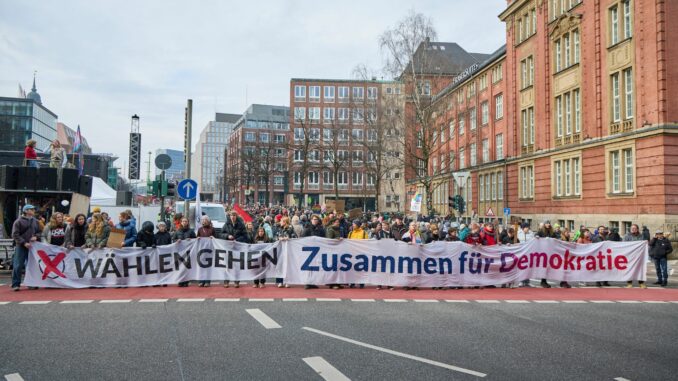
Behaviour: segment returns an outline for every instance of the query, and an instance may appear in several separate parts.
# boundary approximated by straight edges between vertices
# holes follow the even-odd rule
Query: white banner
[[[291,284],[333,284],[360,283],[377,285],[437,287],[499,285],[529,279],[547,279],[555,281],[621,281],[646,279],[647,242],[643,241],[635,242],[606,242],[583,245],[550,239],[536,239],[526,244],[503,246],[473,246],[457,242],[437,242],[426,245],[416,245],[390,240],[333,240],[313,237],[266,244],[247,245],[236,242],[202,238],[146,250],[134,248],[89,250],[77,249],[69,251],[61,247],[38,243],[33,244],[26,272],[26,286],[66,288],[128,286],[147,286],[193,280],[246,280],[279,277]]]

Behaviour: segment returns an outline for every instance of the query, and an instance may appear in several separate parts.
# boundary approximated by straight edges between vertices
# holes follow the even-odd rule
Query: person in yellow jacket
[[[348,239],[368,239],[368,235],[367,231],[362,228],[360,220],[355,220],[353,221],[352,228],[348,235]],[[365,284],[361,284],[358,286],[362,289],[364,288]],[[349,287],[351,288],[355,288],[355,284],[350,284]]]

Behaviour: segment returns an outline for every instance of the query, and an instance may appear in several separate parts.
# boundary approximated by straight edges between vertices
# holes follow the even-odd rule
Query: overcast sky
[[[457,42],[469,52],[491,53],[505,42],[505,28],[496,16],[506,7],[506,0],[480,0],[286,1],[86,1],[38,1],[0,0],[0,96],[16,96],[19,83],[29,92],[33,71],[37,69],[37,86],[44,105],[59,116],[59,121],[73,128],[78,125],[96,152],[110,152],[120,157],[116,163],[121,168],[127,161],[130,118],[135,113],[141,117],[142,153],[161,148],[183,149],[183,114],[187,98],[194,99],[193,142],[208,121],[214,119],[214,112],[242,113],[250,103],[289,105],[289,80],[293,77],[318,78],[350,78],[354,65],[364,63],[371,67],[382,67],[377,37],[413,9],[432,18],[440,41]]]

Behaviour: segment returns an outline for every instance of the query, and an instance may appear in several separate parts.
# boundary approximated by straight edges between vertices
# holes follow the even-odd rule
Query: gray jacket
[[[31,238],[34,237],[39,240],[41,235],[38,223],[36,219],[32,217],[21,216],[13,223],[12,232],[12,238],[15,242],[17,246],[21,246],[31,241]]]

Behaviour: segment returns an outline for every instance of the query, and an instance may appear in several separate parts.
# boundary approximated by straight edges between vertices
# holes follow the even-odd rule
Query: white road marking
[[[63,300],[65,301],[61,301],[60,304],[88,304],[93,302],[93,300]]]
[[[166,302],[169,300],[167,299],[140,299],[139,302],[142,303],[159,303]]]
[[[573,304],[580,304],[587,303],[587,301],[581,300],[563,300],[562,303]]]
[[[204,302],[205,300],[205,298],[180,298],[175,301],[179,302]]]
[[[631,381],[631,380],[621,377],[618,377],[613,379],[616,381]]]
[[[336,335],[309,327],[303,327],[304,330],[339,340],[356,345],[375,350],[397,356],[436,366],[455,371],[479,377],[486,377],[487,374],[440,362],[412,355],[373,345],[348,338]]]
[[[0,286],[5,286],[8,284],[4,283],[0,283]]]
[[[445,300],[445,302],[452,303],[468,303],[471,301],[467,300]]]
[[[505,300],[506,303],[513,304],[519,304],[530,303],[530,301],[526,300]]]
[[[6,301],[2,301],[1,303],[0,301],[0,305],[5,305],[10,303],[12,302]]]
[[[534,300],[534,303],[547,304],[552,304],[559,303],[559,301],[553,300]]]
[[[21,377],[19,373],[14,373],[12,374],[8,374],[4,376],[5,380],[8,381],[23,381],[25,380]]]
[[[364,299],[351,299],[351,301],[356,302],[375,302],[375,299],[372,299],[366,298]]]
[[[439,301],[435,299],[414,299],[414,302],[423,303],[438,303]]]
[[[217,302],[236,302],[240,301],[240,298],[215,298],[214,301]]]
[[[246,312],[249,314],[263,326],[267,329],[281,328],[282,327],[262,311],[259,309],[246,309]]]
[[[30,305],[42,305],[50,303],[50,301],[24,301],[19,303],[19,304]]]
[[[100,300],[99,303],[106,304],[128,303],[132,302],[132,299],[114,299],[112,300]]]
[[[407,300],[405,299],[383,299],[383,302],[392,303],[398,303],[407,302]]]
[[[644,301],[645,303],[654,304],[665,304],[668,302],[664,301]]]
[[[498,300],[476,300],[477,303],[500,303],[500,301]]]
[[[318,301],[331,302],[337,302],[342,300],[338,298],[317,298],[314,300]]]
[[[592,300],[589,302],[599,304],[606,304],[615,303],[615,301],[607,300]]]
[[[306,298],[282,298],[283,302],[304,302],[309,300]]]
[[[250,298],[249,301],[252,302],[272,302],[275,300],[272,298]]]
[[[324,380],[329,381],[350,381],[350,379],[343,374],[329,363],[321,357],[317,356],[318,357],[311,357],[303,358],[302,360],[321,376]]]
[[[618,301],[618,303],[629,304],[636,304],[640,303],[640,301],[630,300],[622,300]]]
[[[671,303],[675,303],[678,304],[678,301],[671,301]]]

